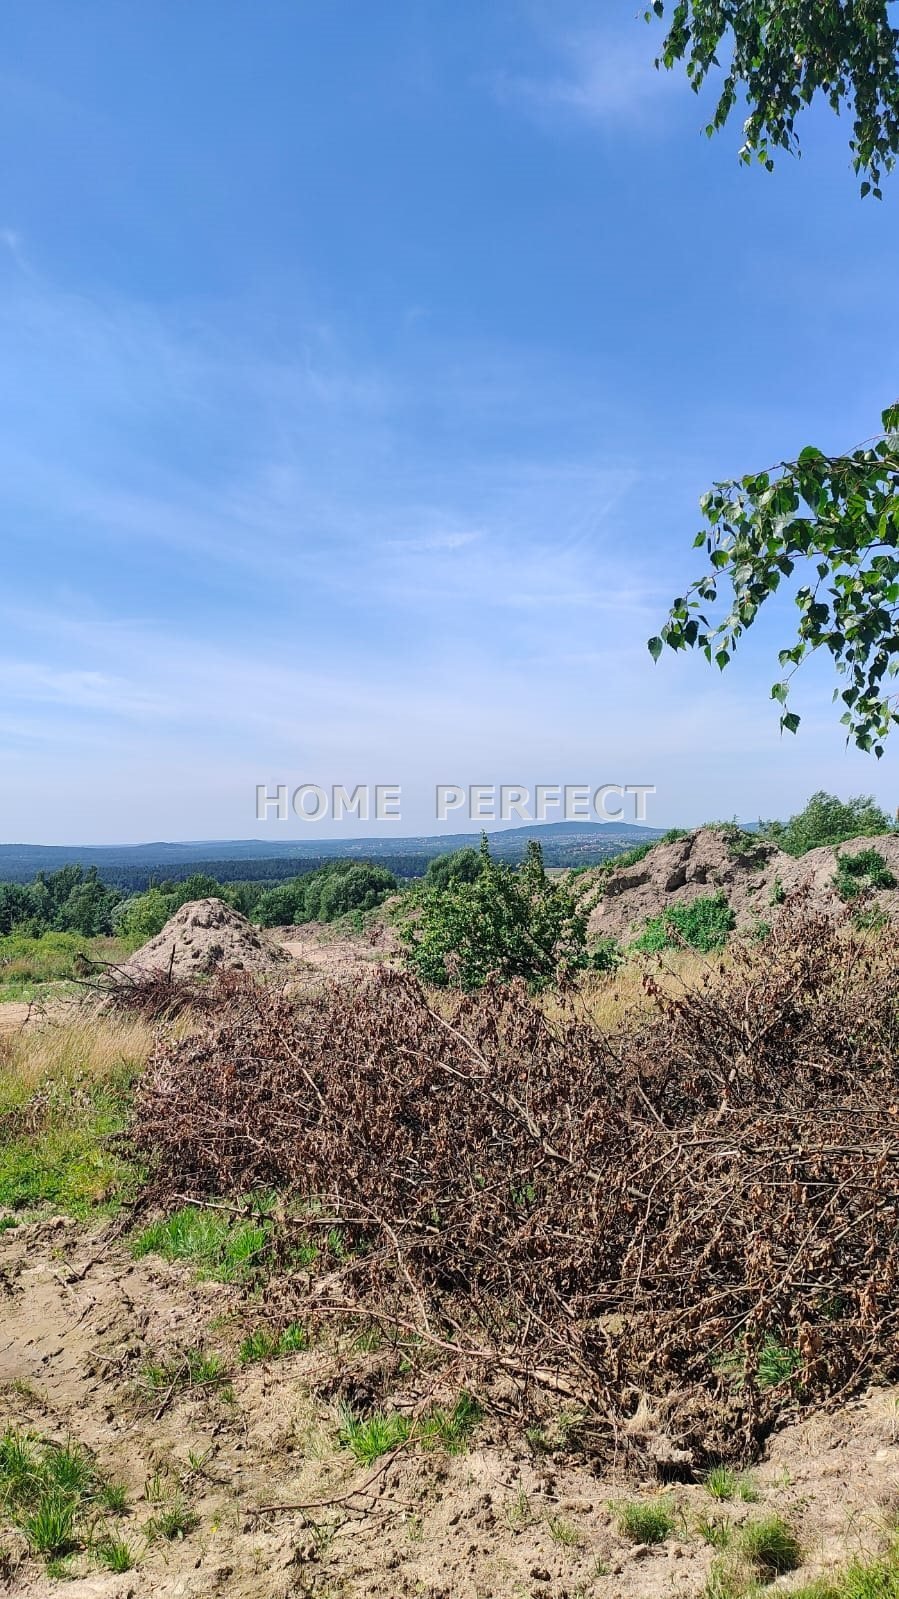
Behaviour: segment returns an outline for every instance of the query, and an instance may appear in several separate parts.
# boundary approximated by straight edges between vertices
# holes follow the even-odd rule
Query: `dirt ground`
[[[403,1452],[363,1468],[338,1444],[334,1381],[346,1359],[327,1341],[279,1360],[240,1368],[235,1355],[247,1310],[231,1286],[196,1282],[188,1270],[150,1257],[135,1262],[122,1242],[57,1219],[0,1232],[0,1409],[5,1419],[53,1439],[75,1438],[96,1453],[98,1467],[128,1487],[129,1511],[114,1522],[137,1556],[136,1568],[122,1575],[98,1572],[85,1556],[75,1557],[71,1581],[59,1582],[15,1548],[14,1533],[1,1536],[11,1556],[8,1591],[32,1599],[60,1592],[72,1599],[142,1599],[228,1595],[228,1599],[284,1599],[293,1594],[344,1599],[639,1599],[700,1595],[714,1552],[698,1530],[700,1517],[744,1519],[774,1509],[793,1520],[804,1542],[803,1582],[851,1556],[876,1550],[899,1492],[899,1393],[879,1388],[838,1411],[796,1424],[778,1435],[754,1473],[760,1502],[717,1504],[701,1484],[670,1488],[679,1509],[675,1534],[658,1547],[630,1546],[617,1530],[610,1503],[659,1488],[597,1475],[578,1457],[546,1453],[488,1413],[464,1454]],[[197,1342],[226,1361],[229,1386],[148,1391],[141,1370]],[[146,1541],[144,1530],[158,1498],[178,1494],[197,1517],[196,1527],[175,1542]]]
[[[305,976],[339,980],[367,975],[375,964],[390,963],[396,952],[392,930],[385,925],[377,925],[369,933],[347,934],[319,924],[304,925],[271,929],[271,935],[287,955],[300,965]]]

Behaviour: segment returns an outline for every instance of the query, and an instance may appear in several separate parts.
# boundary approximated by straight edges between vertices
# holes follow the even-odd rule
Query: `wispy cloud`
[[[544,121],[573,120],[599,126],[613,122],[615,129],[652,126],[663,116],[674,79],[654,66],[659,39],[635,17],[628,31],[604,26],[555,32],[546,38],[549,61],[546,72],[527,74],[498,70],[491,79],[492,91],[501,103],[519,108]]]

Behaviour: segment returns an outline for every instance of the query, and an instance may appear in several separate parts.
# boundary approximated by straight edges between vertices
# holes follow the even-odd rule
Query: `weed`
[[[515,1495],[506,1505],[504,1511],[505,1520],[511,1531],[518,1532],[534,1524],[537,1519],[533,1512],[529,1498],[521,1486]]]
[[[188,1535],[199,1523],[199,1518],[178,1496],[163,1505],[155,1515],[148,1520],[145,1531],[148,1540],[175,1541]]]
[[[137,1259],[153,1252],[170,1261],[183,1261],[192,1265],[199,1276],[227,1282],[244,1280],[258,1270],[270,1247],[270,1226],[266,1219],[234,1221],[226,1215],[187,1205],[143,1229],[132,1241],[132,1251]]]
[[[128,1508],[127,1491],[124,1485],[108,1481],[101,1486],[99,1495],[101,1503],[109,1513],[119,1515],[125,1514]]]
[[[737,1490],[737,1473],[722,1464],[710,1469],[704,1479],[704,1485],[713,1498],[724,1501],[733,1499]]]
[[[94,1482],[94,1472],[91,1462],[82,1450],[72,1443],[60,1446],[52,1446],[45,1451],[44,1468],[48,1478],[64,1492],[79,1497],[88,1493]]]
[[[132,1569],[135,1563],[135,1554],[126,1540],[111,1535],[99,1541],[95,1546],[95,1551],[98,1561],[109,1570],[116,1573],[124,1573]]]
[[[349,1410],[345,1409],[342,1414],[339,1437],[342,1444],[351,1450],[360,1464],[370,1464],[383,1455],[406,1443],[411,1436],[412,1424],[409,1418],[398,1412],[377,1412],[363,1420],[354,1416]]]
[[[582,1531],[572,1523],[566,1521],[559,1517],[548,1516],[546,1520],[547,1528],[553,1541],[565,1547],[579,1547],[584,1540]]]
[[[151,1394],[170,1390],[175,1391],[196,1386],[212,1386],[223,1382],[227,1372],[222,1359],[217,1353],[207,1353],[201,1346],[194,1346],[163,1362],[146,1362],[142,1368],[142,1377]]]
[[[704,1542],[718,1549],[725,1549],[729,1547],[733,1537],[733,1524],[722,1515],[701,1515],[696,1522],[696,1530]]]
[[[755,1357],[754,1366],[754,1375],[760,1389],[766,1391],[797,1379],[803,1365],[803,1357],[798,1349],[784,1344],[773,1334],[769,1333],[765,1337]],[[731,1378],[737,1387],[741,1387],[745,1379],[746,1356],[743,1342],[739,1341],[716,1361],[716,1369]]]
[[[279,1333],[265,1327],[258,1327],[246,1336],[240,1345],[239,1358],[241,1365],[247,1365],[252,1363],[276,1358],[308,1348],[308,1335],[304,1327],[298,1323],[291,1323]]]
[[[848,903],[871,891],[896,887],[896,879],[882,855],[875,848],[869,848],[854,855],[839,855],[836,864],[837,868],[833,883],[838,895]]]
[[[416,1436],[425,1447],[441,1447],[449,1454],[461,1453],[467,1445],[470,1435],[483,1413],[480,1406],[469,1393],[462,1391],[451,1411],[436,1407],[431,1409],[422,1419],[416,1431]]]
[[[78,1502],[57,1485],[43,1488],[33,1509],[24,1513],[21,1518],[20,1525],[33,1551],[49,1556],[63,1556],[76,1548],[75,1523]]]
[[[743,1562],[728,1555],[716,1559],[713,1563],[705,1586],[702,1593],[702,1599],[759,1599],[763,1591],[751,1570]]]
[[[758,1520],[747,1522],[740,1531],[739,1548],[744,1557],[763,1579],[768,1580],[798,1568],[802,1561],[802,1550],[795,1532],[784,1519],[774,1513]]]
[[[643,931],[631,947],[636,951],[650,953],[684,946],[708,953],[722,948],[735,924],[734,913],[723,891],[713,896],[699,897],[688,904],[672,906],[661,915],[648,920]]]
[[[672,1533],[675,1523],[674,1506],[669,1498],[650,1501],[627,1501],[615,1507],[616,1519],[620,1530],[631,1542],[650,1545],[661,1543]]]

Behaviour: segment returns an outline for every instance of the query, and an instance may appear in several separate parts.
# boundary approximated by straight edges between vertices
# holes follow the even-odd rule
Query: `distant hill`
[[[181,880],[200,870],[224,881],[249,880],[279,881],[320,865],[330,858],[374,859],[402,877],[421,876],[434,856],[479,843],[479,832],[427,836],[395,837],[159,842],[129,846],[0,844],[0,881],[29,882],[38,871],[53,872],[72,862],[96,868],[104,881],[130,891],[144,889],[151,881],[165,879]],[[630,823],[556,822],[522,826],[488,833],[491,850],[498,859],[520,861],[531,838],[540,839],[548,867],[594,864],[661,835],[661,830]]]

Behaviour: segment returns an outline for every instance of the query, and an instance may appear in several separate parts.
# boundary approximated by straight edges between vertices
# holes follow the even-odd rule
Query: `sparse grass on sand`
[[[41,1556],[50,1565],[95,1542],[101,1563],[114,1570],[128,1570],[134,1558],[128,1549],[129,1565],[122,1564],[126,1547],[116,1533],[104,1531],[94,1539],[94,1530],[104,1510],[109,1511],[109,1482],[99,1473],[91,1456],[77,1444],[48,1442],[12,1426],[0,1438],[0,1515],[24,1537],[32,1553]]]
[[[110,1142],[126,1125],[131,1084],[146,1061],[153,1041],[152,1029],[143,1022],[80,1011],[61,1021],[51,1020],[0,1036],[0,1205],[14,1210],[35,1209],[47,1204],[82,1218],[97,1208],[112,1210],[134,1190],[138,1174]]]

